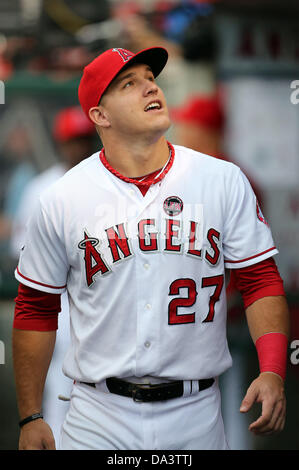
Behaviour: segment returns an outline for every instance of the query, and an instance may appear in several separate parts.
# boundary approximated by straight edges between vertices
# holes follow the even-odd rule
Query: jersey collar
[[[171,168],[173,164],[175,152],[174,148],[171,143],[167,141],[168,146],[170,151],[170,156],[164,168],[158,170],[145,177],[140,179],[126,177],[113,168],[108,162],[105,156],[105,152],[104,147],[101,151],[99,156],[101,161],[105,168],[109,170],[113,175],[126,182],[134,184],[141,188],[149,188],[152,184],[156,184],[164,178]]]

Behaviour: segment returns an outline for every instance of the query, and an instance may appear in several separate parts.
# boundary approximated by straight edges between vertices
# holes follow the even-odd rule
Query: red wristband
[[[278,333],[273,333],[265,334],[258,338],[255,344],[257,351],[260,369],[260,372],[272,372],[280,375],[283,380],[285,380],[286,372],[286,363],[287,349],[288,339],[286,335],[282,333]]]

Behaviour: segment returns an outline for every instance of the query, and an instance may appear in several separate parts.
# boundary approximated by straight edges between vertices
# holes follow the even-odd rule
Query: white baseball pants
[[[62,428],[60,450],[199,450],[224,450],[228,449],[221,412],[221,406],[220,393],[217,381],[209,388],[200,392],[195,389],[197,382],[193,380],[191,393],[191,381],[184,381],[184,396],[166,401],[145,403],[135,402],[130,398],[117,395],[109,392],[105,383],[98,384],[96,389],[82,383],[76,383],[73,388],[69,410]]]

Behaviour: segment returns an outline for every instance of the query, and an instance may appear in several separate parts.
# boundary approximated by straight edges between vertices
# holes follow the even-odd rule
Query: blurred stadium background
[[[170,53],[169,65],[159,80],[166,94],[170,108],[184,106],[192,95],[209,95],[216,92],[221,98],[225,116],[223,140],[224,153],[244,169],[260,190],[264,215],[269,221],[280,252],[276,259],[284,281],[290,307],[292,323],[286,386],[288,403],[286,429],[280,436],[259,438],[248,435],[247,426],[258,410],[253,410],[249,417],[239,417],[238,409],[247,385],[254,378],[257,368],[256,354],[249,337],[239,297],[234,295],[228,325],[228,336],[234,361],[233,372],[229,371],[221,380],[223,391],[223,412],[230,444],[232,449],[273,449],[280,450],[299,449],[299,363],[299,356],[292,348],[299,337],[299,90],[299,24],[299,6],[297,0],[214,0],[141,0],[137,1],[99,0],[0,0],[0,81],[0,130],[0,398],[0,450],[13,450],[17,448],[18,424],[11,356],[11,328],[13,316],[13,302],[17,288],[13,274],[17,261],[15,253],[11,249],[11,233],[14,217],[24,190],[31,178],[60,160],[51,129],[55,114],[64,107],[78,104],[77,88],[83,66],[103,50],[110,47],[122,47],[135,51],[153,45],[165,45]],[[175,122],[169,132],[169,139],[180,144]],[[101,143],[95,140],[95,150]]]

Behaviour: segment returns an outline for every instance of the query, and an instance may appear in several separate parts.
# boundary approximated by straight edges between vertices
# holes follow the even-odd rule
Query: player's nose
[[[146,81],[144,87],[144,95],[147,96],[153,94],[157,94],[159,89],[159,88],[155,82]]]

